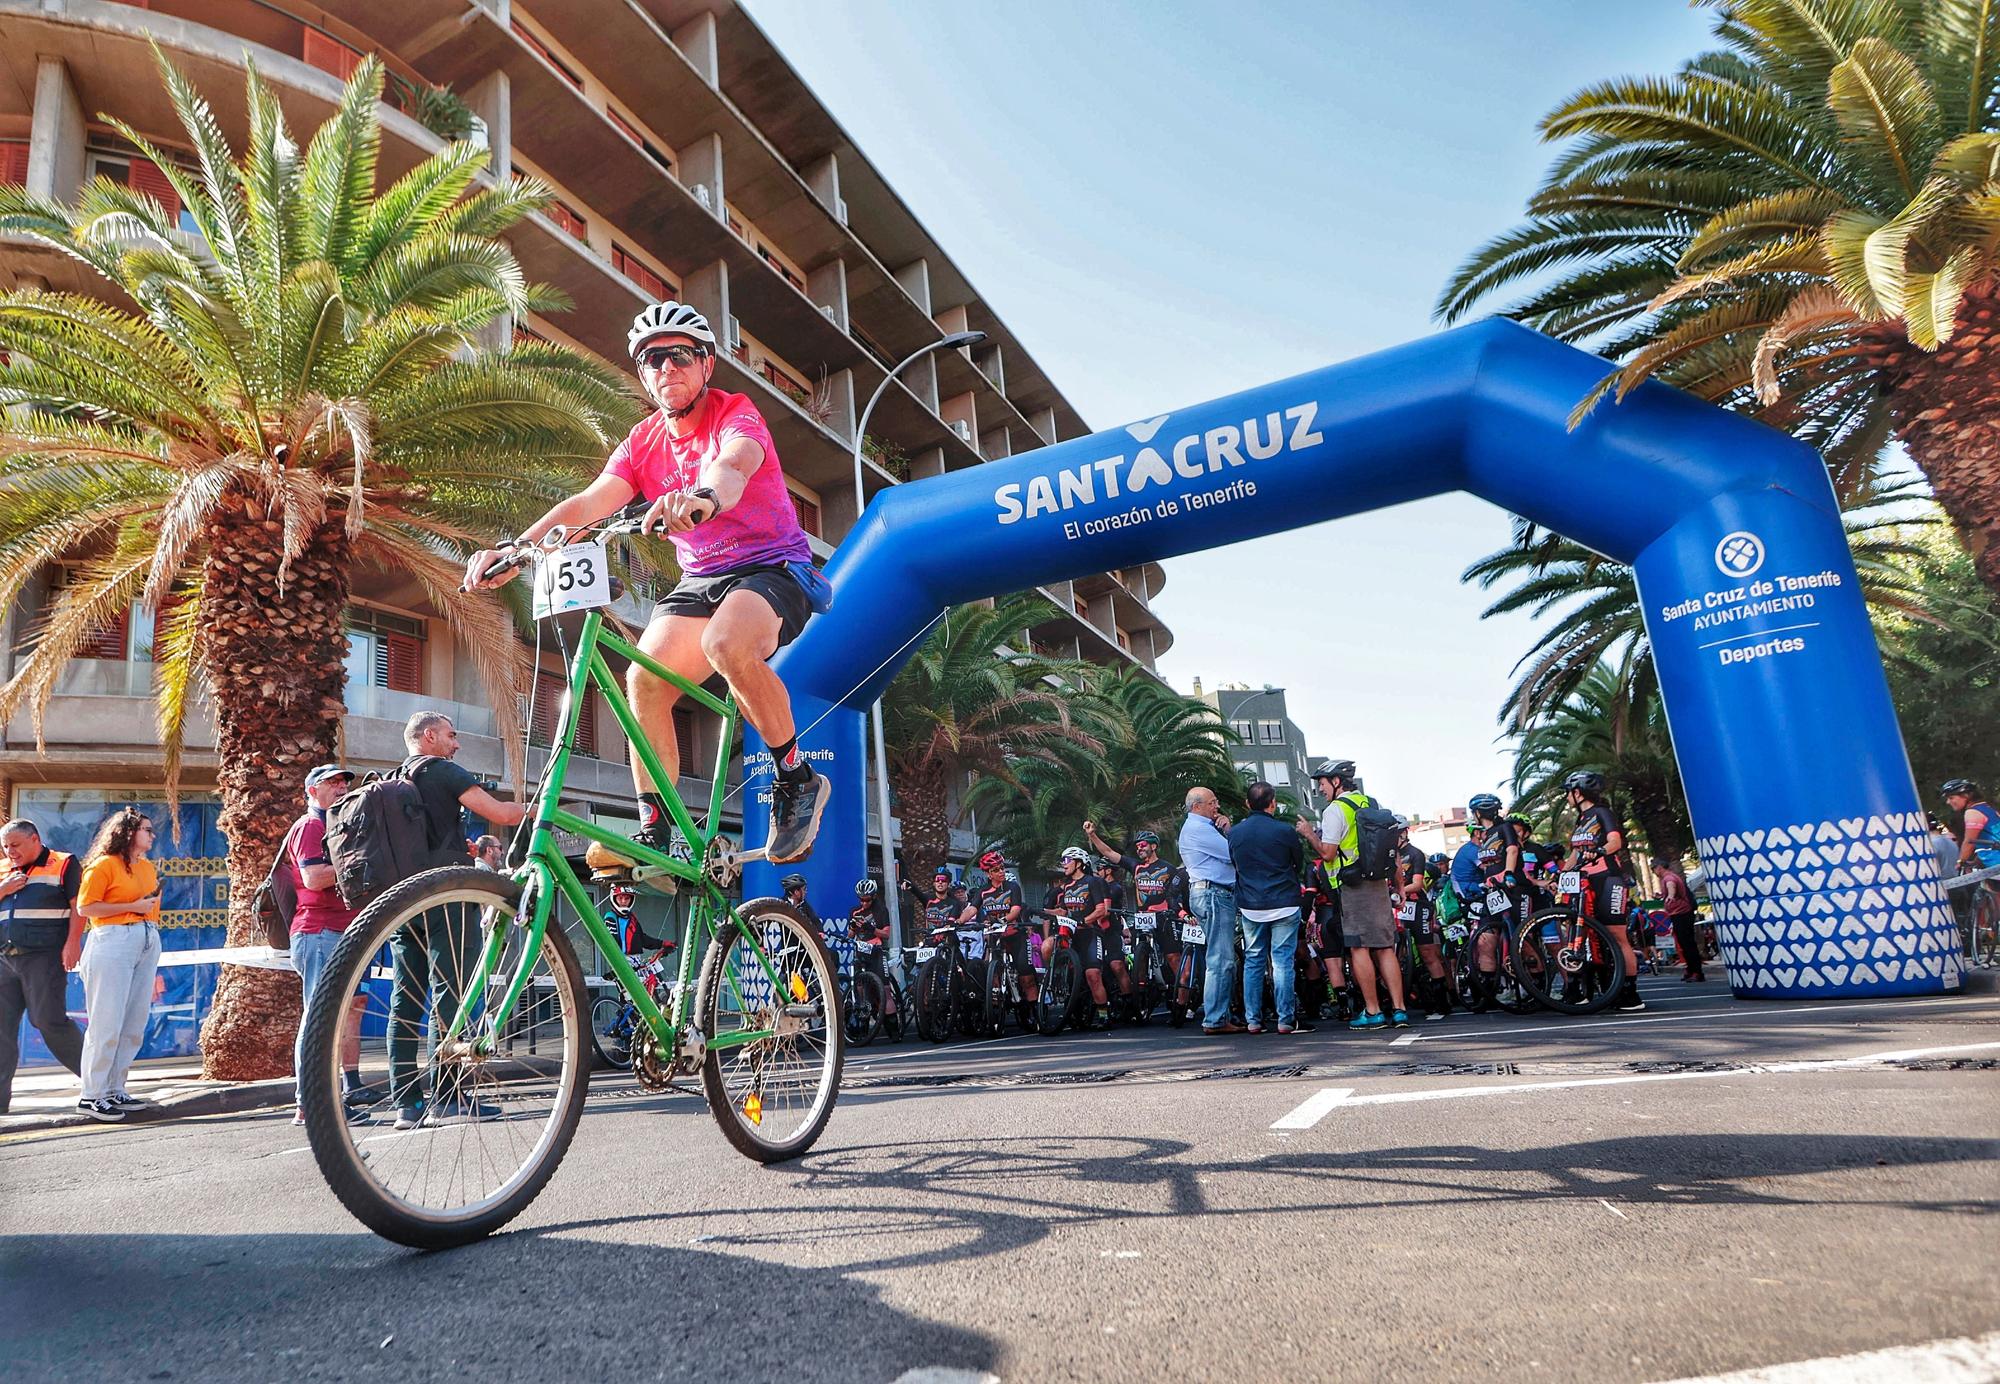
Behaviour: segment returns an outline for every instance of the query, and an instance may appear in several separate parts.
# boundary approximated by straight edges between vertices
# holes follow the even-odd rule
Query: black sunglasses
[[[706,353],[702,348],[679,345],[648,347],[640,351],[637,358],[640,364],[647,368],[657,370],[669,363],[676,367],[686,368],[704,357]]]

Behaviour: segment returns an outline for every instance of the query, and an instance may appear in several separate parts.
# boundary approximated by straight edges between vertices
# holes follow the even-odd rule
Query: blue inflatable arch
[[[808,747],[835,787],[817,848],[804,868],[815,894],[842,899],[865,872],[865,713],[928,626],[950,605],[1255,538],[1457,489],[1477,495],[1634,567],[1732,984],[1738,996],[1908,995],[1954,990],[1963,978],[1957,938],[1828,477],[1815,452],[1774,430],[1662,386],[1648,385],[1570,430],[1567,415],[1609,368],[1604,361],[1507,321],[1491,321],[1095,435],[881,492],[827,568],[837,599],[778,660]],[[746,891],[776,893],[774,871],[754,866]],[[1328,648],[1328,678],[1365,653]]]

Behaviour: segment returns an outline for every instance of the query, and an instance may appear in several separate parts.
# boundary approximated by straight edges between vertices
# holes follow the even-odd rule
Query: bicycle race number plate
[[[1182,938],[1185,943],[1200,944],[1204,943],[1204,930],[1200,924],[1183,924]]]
[[[1415,903],[1406,901],[1398,908],[1396,916],[1399,921],[1408,922],[1415,921],[1417,916],[1417,907]]]
[[[535,619],[608,605],[612,599],[605,545],[599,542],[565,546],[541,560],[536,574],[533,615]]]
[[[933,947],[918,947],[916,951],[916,957],[919,964],[930,961],[936,954],[937,949]]]
[[[1142,916],[1134,919],[1133,926],[1135,931],[1143,933],[1150,933],[1156,930],[1156,920],[1150,917]]]
[[[1502,889],[1493,889],[1488,891],[1485,897],[1486,907],[1490,913],[1504,914],[1511,910],[1511,902],[1507,894]]]
[[[1576,895],[1581,893],[1581,875],[1579,871],[1565,871],[1560,874],[1558,884],[1558,892],[1569,895]]]

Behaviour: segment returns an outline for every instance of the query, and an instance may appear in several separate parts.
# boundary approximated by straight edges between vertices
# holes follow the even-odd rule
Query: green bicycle
[[[345,932],[304,1016],[300,1103],[315,1160],[335,1194],[359,1220],[388,1239],[423,1249],[457,1246],[490,1234],[525,1209],[554,1173],[576,1132],[589,1082],[591,994],[558,907],[565,904],[638,1014],[631,1045],[632,1075],[653,1091],[698,1070],[709,1109],[732,1147],[761,1163],[791,1159],[810,1148],[826,1126],[838,1094],[845,1049],[836,967],[817,932],[782,898],[728,902],[743,864],[762,855],[739,850],[720,832],[726,771],[739,716],[735,705],[674,674],[605,627],[602,606],[611,601],[603,540],[636,531],[638,521],[622,516],[569,533],[558,551],[513,547],[508,563],[535,565],[537,619],[583,610],[558,729],[527,823],[525,859],[508,874],[451,865],[406,879],[367,906]],[[587,687],[601,692],[663,796],[686,853],[667,854],[564,810],[560,804]],[[628,862],[636,883],[692,897],[675,983],[647,990],[562,851],[557,832],[598,844]],[[639,665],[724,719],[705,818],[696,821],[662,768],[606,659],[607,651]],[[362,1011],[359,1044],[345,1016]]]

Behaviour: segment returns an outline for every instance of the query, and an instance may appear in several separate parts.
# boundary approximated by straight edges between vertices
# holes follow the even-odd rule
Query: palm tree
[[[1560,821],[1563,776],[1579,768],[1604,773],[1613,798],[1628,812],[1654,853],[1678,861],[1688,850],[1693,836],[1657,682],[1623,666],[1604,661],[1591,668],[1566,697],[1520,738],[1512,781],[1516,809]]]
[[[1515,666],[1516,679],[1497,717],[1508,733],[1521,733],[1578,689],[1584,680],[1608,663],[1626,671],[1638,697],[1653,676],[1652,653],[1632,568],[1516,517],[1512,543],[1470,564],[1461,578],[1488,590],[1505,581],[1513,584],[1482,612],[1482,618],[1525,611],[1536,617],[1555,617]],[[1919,551],[1906,511],[1907,488],[1870,486],[1843,516],[1862,591],[1892,654],[1895,646],[1880,618],[1892,615],[1920,623],[1937,621],[1910,561]]]
[[[371,58],[349,80],[338,109],[302,152],[254,67],[247,76],[248,142],[239,160],[203,97],[162,56],[159,66],[199,166],[191,175],[134,129],[110,122],[168,176],[198,232],[185,233],[153,199],[99,177],[69,207],[0,187],[0,233],[32,236],[77,258],[103,278],[114,302],[23,288],[0,297],[0,404],[11,405],[0,428],[0,605],[59,560],[82,558],[80,574],[56,593],[15,675],[0,691],[0,720],[30,706],[37,726],[62,669],[94,631],[134,603],[158,612],[157,703],[170,794],[178,789],[184,726],[200,681],[214,702],[222,828],[229,840],[230,944],[258,941],[248,906],[298,805],[305,770],[333,756],[344,703],[345,609],[357,565],[393,570],[419,581],[475,664],[505,728],[513,724],[523,658],[499,604],[456,600],[462,552],[486,536],[510,531],[596,466],[614,430],[637,415],[618,377],[602,364],[546,344],[478,355],[474,336],[506,314],[562,305],[552,292],[526,284],[500,233],[551,196],[528,179],[481,186],[485,151],[453,143],[377,194],[381,65]],[[219,1078],[267,1077],[288,1071],[298,988],[278,973],[227,966],[202,1036],[206,1073]]]
[[[1030,652],[1029,630],[1056,617],[1054,606],[1038,596],[1015,595],[987,607],[973,604],[952,609],[886,690],[882,702],[889,773],[902,824],[907,877],[922,880],[947,860],[951,829],[965,816],[965,804],[950,810],[951,788],[973,774],[1014,785],[1024,764],[1054,764],[1100,751],[1103,744],[1071,715],[1081,668],[1073,661],[1049,659]]]
[[[1499,310],[1559,338],[1588,345],[1622,363],[1578,409],[1654,377],[1765,418],[1820,448],[1837,474],[1871,469],[1891,436],[1905,442],[1991,589],[2000,591],[2000,80],[2000,4],[1992,0],[1705,0],[1717,9],[1719,46],[1668,77],[1621,79],[1585,88],[1544,117],[1543,137],[1566,144],[1528,206],[1529,220],[1482,246],[1450,278],[1435,311],[1451,322],[1525,281],[1526,292]]]

